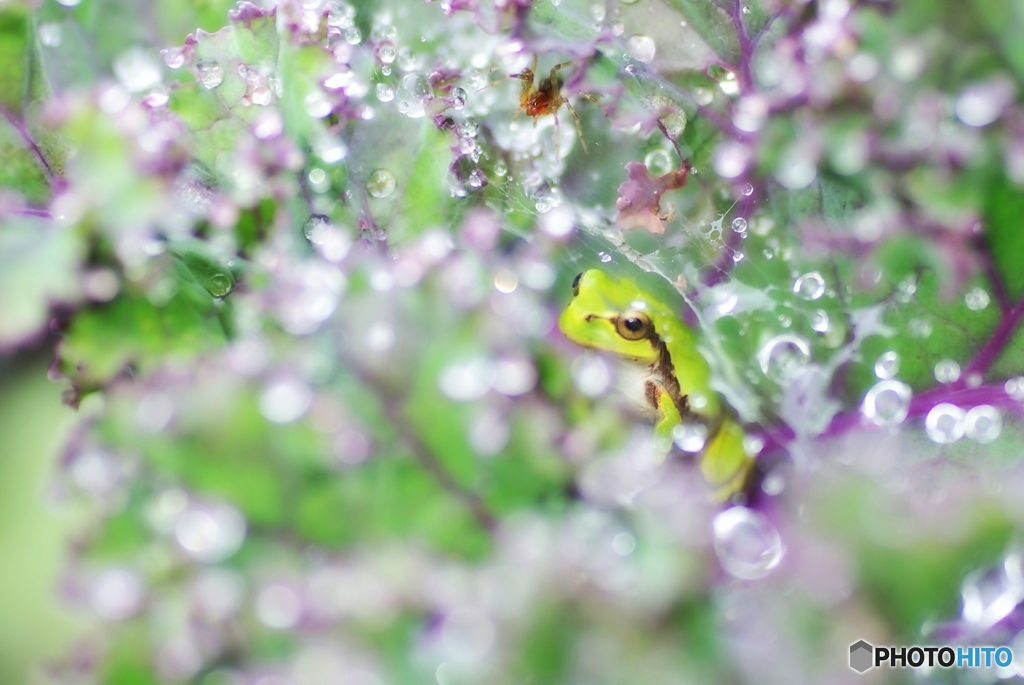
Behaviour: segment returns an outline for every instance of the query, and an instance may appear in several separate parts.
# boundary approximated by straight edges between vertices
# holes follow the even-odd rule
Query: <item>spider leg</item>
[[[553,112],[554,122],[554,138],[555,156],[556,160],[561,158],[560,129],[557,109]]]
[[[570,112],[574,120],[578,133],[581,144],[585,153],[590,154],[584,138],[580,120],[576,112],[568,100],[563,100],[564,103]]]
[[[495,86],[496,85],[511,77],[512,76],[504,76],[500,78],[492,81],[477,90],[478,93]],[[494,67],[489,70],[488,74],[493,73],[498,67]]]
[[[558,71],[575,63],[571,61],[567,61],[556,65],[552,67],[550,73],[550,77],[553,83],[555,82],[556,74],[557,70]]]

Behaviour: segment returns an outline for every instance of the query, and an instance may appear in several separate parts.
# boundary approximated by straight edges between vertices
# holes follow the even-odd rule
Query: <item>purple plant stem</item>
[[[989,340],[966,366],[963,376],[968,377],[973,374],[984,374],[1003,350],[1024,316],[1024,297],[1018,303],[1003,316]]]
[[[726,10],[732,21],[735,30],[740,51],[739,73],[740,81],[740,91],[746,95],[754,89],[754,82],[751,65],[756,41],[750,37],[743,21],[742,0],[733,0],[731,7]]]
[[[12,208],[0,210],[0,213],[6,212],[7,213],[18,216],[29,216],[50,219],[52,216],[49,211],[32,208],[20,207],[22,208]]]
[[[974,374],[984,374],[1002,351],[1024,316],[1024,297],[1003,318],[989,340],[966,367],[960,381],[928,390],[914,396],[909,405],[906,419],[918,419],[926,416],[935,406],[945,403],[967,408],[982,405],[990,405],[1024,417],[1024,403],[1009,395],[1003,385],[995,384],[967,387],[964,380]],[[857,428],[874,427],[859,410],[837,414],[826,429],[818,436],[823,438],[839,436]],[[766,452],[782,448],[796,437],[787,427],[780,432],[762,433]]]
[[[991,253],[987,245],[984,241],[977,241],[977,251],[983,266],[984,271],[992,286],[996,301],[1004,315],[1011,310],[1011,304],[1009,300],[1003,280],[995,266]]]
[[[0,111],[3,115],[16,130],[29,148],[37,158],[45,172],[49,181],[52,185],[56,178],[52,168],[33,138],[31,134],[20,120],[11,112],[0,104]]]
[[[972,407],[980,405],[991,405],[1024,417],[1024,404],[1009,395],[1002,385],[990,384],[974,388],[958,387],[954,385],[938,387],[921,393],[913,397],[908,408],[907,419],[918,419],[924,417],[937,405],[947,403],[962,407]],[[844,434],[858,427],[874,427],[858,410],[836,415],[826,430],[821,433],[819,437],[833,437]]]

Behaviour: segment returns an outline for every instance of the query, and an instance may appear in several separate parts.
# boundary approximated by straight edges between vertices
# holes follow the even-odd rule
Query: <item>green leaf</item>
[[[916,391],[932,387],[936,384],[934,368],[939,361],[950,359],[957,362],[962,370],[988,339],[999,320],[1000,313],[994,303],[980,311],[971,310],[966,304],[962,295],[950,300],[941,293],[941,284],[935,271],[928,270],[921,273],[915,296],[907,302],[894,302],[887,306],[883,320],[895,333],[888,337],[875,336],[867,339],[861,347],[862,361],[851,366],[847,382],[848,390],[854,394],[862,392],[876,381],[872,366],[882,353],[891,350],[897,353],[900,361],[897,378],[907,383]],[[967,282],[967,288],[980,287],[991,293],[991,286],[981,277]]]
[[[449,173],[446,161],[449,156],[450,141],[445,133],[438,131],[432,126],[424,126],[421,145],[408,173],[405,185],[403,206],[398,225],[392,234],[399,243],[428,229],[444,225],[451,222],[452,205],[449,190]]]
[[[166,303],[155,304],[139,293],[125,293],[108,304],[83,310],[74,318],[64,338],[58,346],[58,359],[62,372],[69,377],[76,388],[90,390],[103,385],[130,364],[145,374],[162,365],[168,356],[186,360],[226,343],[226,333],[211,295],[188,275],[176,270],[178,278],[164,286],[176,290]]]
[[[720,61],[734,65],[738,64],[740,52],[735,30],[729,17],[713,0],[669,0],[667,4],[681,14],[697,36],[704,40]]]
[[[1015,301],[1024,296],[1024,270],[1020,267],[1024,259],[1024,233],[1021,229],[1021,217],[1024,217],[1024,190],[1001,175],[989,186],[984,208],[985,222],[985,240],[993,262],[1010,298]]]
[[[50,306],[57,304],[71,304],[81,297],[80,272],[85,249],[75,230],[57,225],[47,220],[25,217],[8,221],[0,227],[0,349],[12,346],[41,331],[47,323]]]

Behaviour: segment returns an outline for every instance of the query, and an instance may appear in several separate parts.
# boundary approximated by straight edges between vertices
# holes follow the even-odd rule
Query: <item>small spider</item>
[[[580,120],[575,110],[567,99],[561,95],[562,80],[558,76],[557,71],[573,64],[573,62],[560,63],[551,68],[549,76],[540,80],[539,84],[534,83],[538,60],[535,54],[530,67],[517,74],[512,74],[507,78],[516,78],[523,82],[520,89],[519,106],[512,119],[518,117],[520,111],[524,111],[526,115],[534,118],[534,127],[536,127],[538,117],[550,114],[555,117],[556,135],[558,124],[557,110],[564,104],[568,109],[574,120],[584,152],[589,153],[583,134]],[[580,92],[579,95],[597,104],[597,99],[592,95]]]

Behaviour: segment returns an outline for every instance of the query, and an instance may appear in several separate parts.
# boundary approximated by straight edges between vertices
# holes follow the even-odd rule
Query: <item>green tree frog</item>
[[[719,396],[709,386],[711,372],[707,361],[697,348],[697,335],[677,317],[671,308],[627,278],[615,278],[595,268],[578,275],[573,282],[573,298],[559,318],[559,327],[566,337],[582,346],[615,354],[643,371],[643,400],[658,417],[655,431],[657,444],[667,453],[674,438],[694,433],[705,436],[701,451],[701,471],[723,500],[744,488],[754,462],[744,449],[744,430],[732,417]]]

